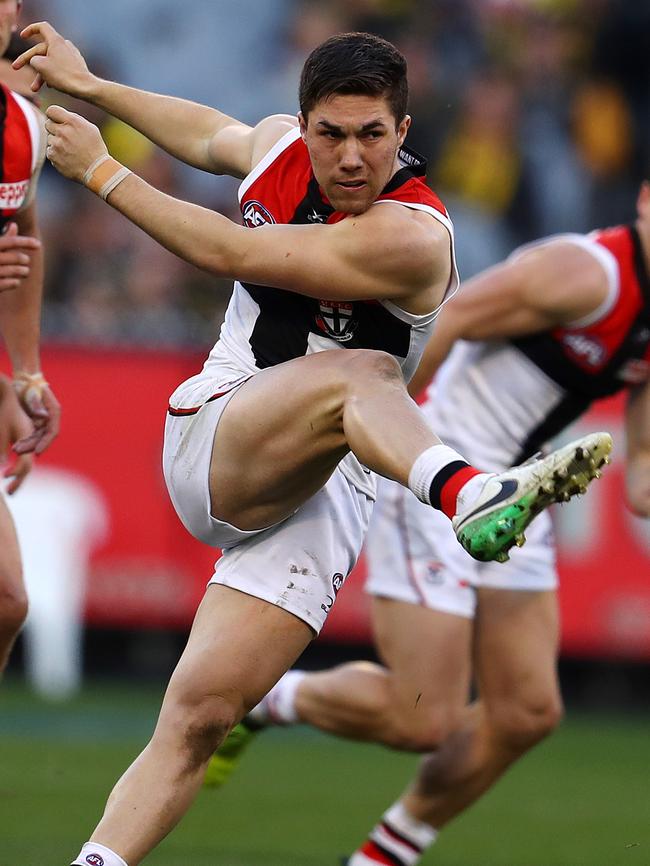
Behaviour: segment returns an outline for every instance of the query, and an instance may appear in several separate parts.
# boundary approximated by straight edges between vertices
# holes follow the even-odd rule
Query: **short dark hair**
[[[299,91],[299,103],[304,119],[318,102],[335,94],[361,94],[373,96],[386,96],[398,126],[406,114],[408,99],[407,65],[405,57],[388,41],[374,34],[354,32],[332,36],[314,49],[305,62],[301,76]]]

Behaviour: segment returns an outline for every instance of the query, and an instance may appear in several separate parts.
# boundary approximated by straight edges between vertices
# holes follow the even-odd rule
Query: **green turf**
[[[422,863],[457,866],[648,866],[650,859],[650,720],[594,717],[569,718],[560,732],[526,759],[474,809],[448,829]],[[351,850],[407,779],[416,759],[375,748],[345,743],[301,730],[262,734],[248,752],[239,771],[223,791],[204,791],[178,829],[146,861],[147,866],[338,866],[338,856]],[[160,695],[140,689],[107,688],[89,692],[69,706],[54,707],[38,702],[10,683],[0,687],[0,866],[66,866],[96,821],[112,783],[145,742],[154,722]]]

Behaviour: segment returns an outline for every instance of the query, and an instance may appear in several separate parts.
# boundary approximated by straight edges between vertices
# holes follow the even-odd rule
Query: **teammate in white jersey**
[[[32,451],[42,452],[54,438],[58,429],[59,407],[40,371],[39,348],[40,316],[43,273],[41,248],[34,198],[38,177],[43,163],[45,135],[40,115],[30,103],[0,84],[0,228],[0,334],[11,363],[13,379],[0,374],[0,464],[4,464],[2,478],[10,480],[5,490],[10,496],[22,484],[32,465]],[[13,644],[27,614],[27,601],[22,575],[20,554],[12,519],[0,491],[0,674],[4,671]],[[21,3],[16,0],[6,0],[0,4],[0,56],[5,54],[16,26]],[[11,86],[11,76],[6,79]]]
[[[552,525],[544,512],[529,527],[527,544],[504,566],[472,562],[458,547],[445,522],[429,514],[411,493],[384,479],[365,545],[375,638],[382,666],[361,661],[320,673],[289,672],[234,733],[211,763],[208,776],[216,785],[224,782],[254,731],[267,724],[309,723],[334,734],[432,754],[424,759],[417,777],[349,860],[349,866],[415,866],[440,829],[482,795],[512,763],[554,729],[561,717],[562,703],[556,672],[559,629],[556,594],[557,578]],[[524,456],[585,411],[591,400],[625,389],[629,392],[626,412],[627,504],[639,516],[650,517],[650,182],[645,182],[639,193],[636,224],[597,231],[589,235],[559,235],[521,249],[503,263],[470,280],[446,307],[410,388],[417,394],[440,367],[422,408],[433,427],[476,463],[497,470]],[[466,705],[472,675],[478,691],[478,701]]]
[[[31,63],[41,81],[90,101],[127,121],[179,158],[208,170],[242,178],[243,228],[220,215],[164,195],[111,159],[95,126],[58,106],[48,109],[48,157],[64,175],[84,183],[164,245],[203,268],[238,280],[221,336],[203,375],[186,383],[172,396],[165,438],[164,467],[170,495],[183,522],[196,537],[226,549],[197,614],[185,652],[171,680],[152,741],[115,788],[99,826],[74,863],[135,866],[173,828],[195,796],[212,753],[233,725],[267,693],[316,634],[360,551],[374,496],[371,470],[411,487],[422,500],[452,516],[461,541],[479,558],[504,559],[534,514],[555,498],[590,480],[611,447],[606,433],[581,442],[532,467],[499,476],[481,474],[437,439],[406,391],[402,370],[410,377],[424,333],[430,332],[437,310],[455,286],[452,228],[445,209],[412,170],[417,161],[403,147],[409,124],[405,59],[391,44],[368,34],[344,34],[325,41],[307,59],[301,79],[299,119],[276,115],[251,128],[212,109],[102,81],[90,74],[80,53],[44,22],[22,32],[43,40],[15,64]]]

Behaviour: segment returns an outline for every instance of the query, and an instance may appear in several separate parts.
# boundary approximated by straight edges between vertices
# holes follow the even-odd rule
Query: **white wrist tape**
[[[13,377],[13,388],[19,398],[26,399],[30,396],[31,391],[35,397],[40,398],[43,391],[48,385],[48,383],[41,372],[31,373],[24,371],[17,371]]]
[[[129,169],[119,163],[108,154],[104,154],[92,163],[84,174],[83,184],[106,201],[108,196],[131,172]]]

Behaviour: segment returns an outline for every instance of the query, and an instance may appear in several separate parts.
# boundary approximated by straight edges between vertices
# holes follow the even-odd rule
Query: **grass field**
[[[473,810],[448,829],[422,863],[460,866],[650,866],[650,718],[570,717],[558,734],[536,750]],[[256,741],[229,786],[220,792],[204,791],[181,825],[145,863],[157,866],[338,866],[338,856],[352,850],[385,806],[391,802],[414,768],[416,759],[369,746],[346,743],[300,729],[266,733]],[[88,690],[74,703],[59,707],[42,704],[10,680],[0,688],[0,866],[67,866],[98,817],[111,784],[146,741],[156,715],[159,696],[150,690],[112,686]]]

